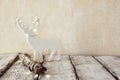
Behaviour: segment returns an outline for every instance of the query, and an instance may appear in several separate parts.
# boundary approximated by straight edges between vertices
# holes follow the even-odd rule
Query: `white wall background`
[[[36,16],[40,17],[41,21],[41,25],[39,29],[39,36],[43,38],[54,38],[58,40],[59,40],[61,48],[61,52],[65,54],[65,53],[70,54],[82,54],[89,55],[93,54],[98,55],[120,55],[120,0],[0,0],[0,53],[15,52],[25,52],[32,53],[32,51],[28,46],[26,43],[24,33],[21,32],[17,27],[15,23],[17,17],[23,17],[24,21],[30,25],[32,20],[34,16]]]

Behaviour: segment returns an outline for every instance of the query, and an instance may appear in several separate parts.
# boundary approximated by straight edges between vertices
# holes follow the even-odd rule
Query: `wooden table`
[[[120,57],[116,56],[62,56],[61,60],[59,61],[53,60],[49,62],[47,59],[48,59],[48,56],[46,54],[45,59],[45,64],[44,64],[47,68],[48,69],[46,73],[47,75],[45,75],[41,76],[41,79],[38,80],[120,80]],[[10,54],[8,55],[0,55],[0,80],[33,80],[33,74],[29,72],[29,69],[22,64],[21,60],[18,59],[18,54]],[[48,77],[48,73],[49,75]]]

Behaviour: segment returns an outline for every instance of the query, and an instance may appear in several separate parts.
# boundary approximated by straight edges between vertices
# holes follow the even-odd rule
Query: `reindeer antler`
[[[27,30],[29,28],[21,21],[22,17],[21,18],[17,18],[17,19],[16,23],[17,21],[17,26],[23,30]]]
[[[16,22],[18,27],[22,28],[24,26],[21,20],[21,18],[17,18]]]
[[[17,21],[17,26],[25,33],[30,35],[34,35],[35,34],[32,29],[30,29],[28,25],[21,21],[23,20],[21,20],[22,18],[23,17],[19,18],[18,17],[16,23]]]
[[[34,23],[35,24],[35,28],[33,30],[36,34],[38,29],[38,28],[40,25],[40,19],[36,16],[35,16],[33,24]]]

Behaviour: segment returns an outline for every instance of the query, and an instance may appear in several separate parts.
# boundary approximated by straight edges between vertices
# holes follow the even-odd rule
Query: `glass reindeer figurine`
[[[17,21],[17,25],[25,34],[27,42],[30,47],[33,51],[33,57],[35,61],[39,62],[43,62],[43,53],[42,55],[43,51],[48,50],[52,51],[51,52],[49,58],[49,62],[54,56],[55,58],[55,52],[56,54],[56,59],[59,60],[60,60],[60,56],[58,42],[56,40],[52,39],[45,39],[47,38],[43,39],[39,37],[38,36],[37,31],[38,33],[38,29],[40,25],[40,21],[38,17],[35,17],[34,23],[35,27],[31,29],[28,27],[30,26],[27,26],[24,22],[23,23],[21,19],[23,18],[18,18]]]

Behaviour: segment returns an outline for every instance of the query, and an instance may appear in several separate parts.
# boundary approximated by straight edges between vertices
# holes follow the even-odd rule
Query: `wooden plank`
[[[18,59],[18,54],[8,54],[6,55],[0,55],[0,77],[14,64],[19,58]]]
[[[48,74],[40,77],[42,78],[38,80],[76,80],[75,74],[74,73],[73,68],[69,60],[69,57],[67,56],[65,57],[63,57],[61,61],[57,61],[53,60],[49,62],[47,61],[47,57],[46,59],[47,63],[46,61],[44,65],[47,67],[47,71],[46,74]],[[11,68],[11,69],[8,70],[5,75],[2,76],[0,80],[33,80],[34,76],[33,74],[27,74],[25,73],[29,72],[28,68],[22,65],[23,64],[19,61],[15,63]],[[50,77],[48,78],[47,76],[49,73]]]
[[[110,71],[113,76],[118,80],[120,80],[120,57],[110,56],[99,56],[95,57],[95,58],[100,61],[102,65],[106,67],[108,70],[109,71]]]
[[[1,80],[33,80],[33,78],[34,78],[32,73],[30,73],[27,67],[23,66],[23,65],[21,61],[17,61],[6,73],[6,74],[3,75],[0,79]]]
[[[62,56],[60,61],[57,61],[53,60],[49,62],[47,60],[48,56],[46,59],[47,63],[46,61],[44,65],[47,67],[47,72],[45,72],[51,76],[49,78],[45,77],[42,77],[41,80],[76,80],[75,74],[73,68],[71,64],[68,56]]]
[[[71,59],[76,69],[77,75],[78,73],[79,80],[115,80],[115,78],[108,72],[104,69],[102,65],[97,62],[93,57],[87,56],[71,56]]]

